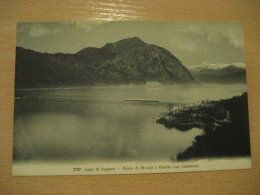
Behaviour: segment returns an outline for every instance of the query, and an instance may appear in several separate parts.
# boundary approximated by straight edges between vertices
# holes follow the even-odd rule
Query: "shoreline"
[[[192,145],[176,155],[173,159],[180,160],[185,160],[193,158],[218,157],[239,156],[247,156],[251,154],[250,149],[249,126],[248,116],[247,93],[244,93],[243,95],[223,100],[215,101],[211,101],[191,107],[184,107],[178,110],[168,112],[156,121],[169,129],[174,127],[178,130],[182,131],[186,131],[199,125],[204,132],[201,136],[195,136],[195,140]]]

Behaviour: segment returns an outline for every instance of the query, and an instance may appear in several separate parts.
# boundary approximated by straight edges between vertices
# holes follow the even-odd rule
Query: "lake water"
[[[167,105],[159,103],[143,103],[129,102],[124,100],[131,99],[150,99],[157,100],[161,102],[184,103],[190,103],[205,99],[214,100],[229,98],[236,95],[240,95],[246,91],[246,85],[151,85],[138,86],[130,85],[128,86],[92,87],[85,87],[56,89],[24,90],[23,95],[27,96],[84,98],[86,101],[65,100],[67,101],[47,100],[16,100],[15,105],[14,140],[14,160],[18,162],[27,161],[63,161],[65,162],[78,160],[93,161],[169,161],[179,152],[191,145],[197,135],[201,134],[203,130],[195,128],[184,132],[173,128],[169,130],[162,125],[157,124],[155,120],[160,113],[167,111]]]

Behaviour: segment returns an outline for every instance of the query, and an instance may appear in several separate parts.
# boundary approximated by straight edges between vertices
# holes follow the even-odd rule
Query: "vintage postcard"
[[[36,175],[82,175],[117,174],[162,173],[252,168],[251,163],[245,59],[244,53],[243,26],[238,22],[168,21],[111,21],[107,22],[97,21],[79,22],[25,22],[17,24],[17,31],[13,147],[13,176]]]

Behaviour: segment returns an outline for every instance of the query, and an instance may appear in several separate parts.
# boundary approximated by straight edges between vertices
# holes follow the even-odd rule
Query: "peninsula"
[[[185,150],[181,152],[175,157],[172,159],[182,160],[192,158],[222,157],[243,156],[249,156],[250,154],[249,128],[247,98],[247,93],[245,93],[240,96],[236,96],[232,98],[218,101],[212,101],[204,100],[199,103],[174,106],[169,105],[169,112],[163,114],[157,121],[159,123],[164,125],[168,128],[173,128],[180,130],[188,130],[196,127],[204,130],[203,134],[196,137],[192,145]]]

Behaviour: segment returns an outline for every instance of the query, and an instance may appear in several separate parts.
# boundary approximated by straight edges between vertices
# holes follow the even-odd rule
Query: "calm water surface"
[[[63,89],[24,90],[24,95],[31,96],[31,95],[45,97],[61,97],[84,98],[92,100],[119,100],[110,102],[98,101],[57,101],[37,100],[15,101],[15,108],[14,147],[14,157],[15,161],[26,161],[30,160],[47,161],[99,160],[134,161],[168,161],[178,153],[192,144],[194,137],[201,134],[202,130],[195,128],[185,132],[174,129],[167,129],[162,125],[156,124],[155,119],[161,113],[167,110],[166,105],[158,103],[151,104],[126,102],[125,99],[154,99],[164,102],[186,103],[206,99],[215,100],[229,98],[235,95],[239,95],[246,90],[245,85],[194,85],[190,86],[186,85],[162,86],[133,86],[98,87],[87,87]]]

